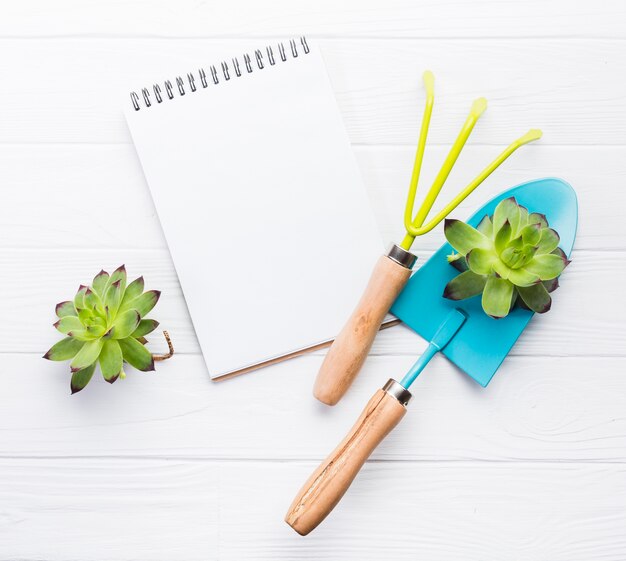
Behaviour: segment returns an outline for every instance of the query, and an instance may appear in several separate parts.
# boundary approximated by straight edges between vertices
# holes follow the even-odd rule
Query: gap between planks
[[[397,35],[380,36],[363,34],[359,35],[324,34],[314,33],[286,33],[282,35],[271,34],[267,35],[235,34],[231,35],[199,34],[177,35],[142,34],[122,34],[118,35],[93,33],[85,34],[74,34],[59,35],[18,35],[0,34],[0,41],[65,41],[70,40],[83,41],[87,40],[102,41],[126,41],[130,40],[145,41],[157,40],[162,41],[204,40],[245,41],[280,41],[290,37],[304,35],[307,39],[335,41],[396,41],[400,40],[410,42],[459,41],[467,42],[504,41],[517,41],[521,42],[541,40],[546,41],[557,41],[596,42],[603,41],[626,42],[626,37],[610,35],[587,36],[574,34],[561,36],[550,35],[524,36],[498,35],[484,35],[479,37],[455,35],[451,36],[445,36],[417,37]]]
[[[231,457],[227,456],[213,457],[186,455],[114,455],[20,455],[0,454],[0,464],[4,461],[12,461],[41,462],[45,461],[56,462],[88,461],[127,462],[139,461],[144,462],[157,462],[215,464],[226,463],[249,464],[270,464],[275,463],[297,465],[316,465],[320,460],[308,457],[288,457],[274,456],[265,458],[261,457]],[[469,459],[465,458],[460,459],[368,458],[365,463],[391,466],[398,465],[428,465],[432,466],[441,465],[469,466],[516,465],[534,465],[547,467],[584,465],[598,466],[625,465],[626,460],[565,459],[561,460],[547,459]]]

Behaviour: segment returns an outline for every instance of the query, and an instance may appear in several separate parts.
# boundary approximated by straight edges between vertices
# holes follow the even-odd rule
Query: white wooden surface
[[[625,560],[626,553],[626,335],[624,208],[626,204],[626,5],[620,0],[499,1],[380,0],[251,2],[26,0],[0,3],[0,188],[0,382],[0,560],[21,561],[233,559]],[[580,229],[573,263],[564,276],[552,313],[534,320],[488,389],[482,390],[442,359],[437,359],[415,386],[415,400],[404,422],[378,450],[338,509],[308,539],[299,538],[281,519],[300,483],[348,428],[371,393],[390,376],[402,374],[425,344],[403,327],[382,333],[354,389],[336,409],[325,409],[310,398],[310,387],[323,355],[315,354],[225,383],[213,384],[206,375],[168,252],[120,110],[119,95],[141,75],[159,75],[161,66],[236,46],[242,39],[262,42],[301,33],[320,41],[339,103],[386,242],[401,235],[400,219],[421,107],[420,72],[429,66],[438,76],[438,96],[424,176],[432,178],[473,96],[484,94],[491,103],[446,188],[450,194],[511,140],[532,125],[544,129],[545,138],[520,152],[500,170],[456,214],[461,217],[501,189],[538,176],[559,175],[572,183],[580,198]],[[171,332],[179,354],[152,374],[134,373],[111,387],[98,378],[80,395],[69,397],[66,367],[45,362],[39,357],[55,339],[52,308],[102,267],[112,268],[122,263],[164,294],[154,313]],[[442,241],[440,230],[418,243],[424,258]]]

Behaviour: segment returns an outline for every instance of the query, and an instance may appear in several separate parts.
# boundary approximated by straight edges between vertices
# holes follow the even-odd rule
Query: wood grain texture
[[[428,66],[438,77],[436,102],[429,135],[430,143],[450,145],[460,128],[475,97],[486,96],[491,103],[472,135],[472,143],[506,145],[531,128],[540,127],[544,133],[542,144],[577,145],[624,144],[626,136],[626,106],[621,102],[626,94],[626,52],[612,40],[472,40],[456,39],[434,40],[344,40],[324,39],[319,42],[351,142],[359,144],[415,144],[423,105],[421,74]],[[0,71],[21,87],[0,89],[3,125],[0,129],[0,143],[95,143],[131,143],[121,109],[123,103],[130,103],[129,91],[216,62],[245,48],[241,40],[67,39],[33,39],[19,42],[19,57],[1,57]],[[0,40],[0,48],[7,53],[13,48],[14,40]],[[252,49],[260,43],[252,38],[244,44]],[[46,84],[44,97],[40,85]]]
[[[109,386],[98,373],[82,393],[70,397],[68,365],[44,361],[40,356],[19,354],[0,355],[0,377],[4,385],[0,397],[0,455],[4,457],[73,457],[80,456],[236,459],[311,459],[320,462],[348,431],[372,394],[390,377],[399,378],[410,368],[421,349],[416,346],[413,356],[370,356],[360,376],[337,408],[327,408],[312,398],[310,389],[323,357],[303,357],[225,382],[210,382],[199,355],[179,355],[157,366],[156,373],[129,372],[127,379]],[[412,387],[413,397],[404,420],[373,454],[376,460],[607,461],[626,462],[626,388],[624,384],[625,358],[509,357],[486,390],[480,387],[442,357],[436,357]],[[304,472],[291,493],[304,481]]]
[[[166,242],[136,155],[132,145],[105,145],[58,144],[54,145],[4,145],[0,151],[0,178],[11,190],[11,199],[0,206],[0,248],[115,249],[166,249]],[[626,207],[626,190],[622,187],[626,181],[626,147],[555,147],[540,143],[521,149],[480,186],[478,190],[453,213],[454,217],[465,218],[486,200],[504,189],[534,178],[552,176],[561,177],[571,183],[578,195],[580,218],[576,249],[611,249],[626,250],[626,233],[621,225],[622,209]],[[413,146],[357,146],[354,152],[371,199],[379,228],[386,245],[399,242],[403,238],[402,219],[414,153]],[[442,191],[437,208],[459,191],[499,152],[499,146],[469,146],[465,148]],[[446,155],[448,146],[430,146],[423,166],[418,197],[429,187]],[[445,241],[440,227],[415,242],[415,249],[434,250]],[[86,205],[97,204],[98,212],[85,211]]]
[[[296,495],[287,512],[285,522],[301,535],[307,535],[317,527],[338,504],[373,451],[397,425],[406,413],[406,408],[393,396],[379,389],[368,402],[355,424],[333,451],[313,472]]]
[[[153,315],[171,334],[177,353],[197,353],[199,349],[175,272],[168,252],[155,250],[55,250],[0,250],[0,270],[13,272],[4,279],[4,291],[12,297],[0,298],[0,317],[11,318],[10,322],[0,322],[0,352],[30,352],[43,354],[57,339],[58,334],[53,328],[55,303],[72,298],[80,283],[88,282],[100,268],[111,270],[124,263],[131,277],[144,275],[147,289],[159,289],[163,293]],[[624,356],[626,352],[623,337],[626,313],[626,302],[622,297],[620,279],[626,277],[626,263],[623,252],[599,251],[582,251],[573,253],[573,261],[564,274],[559,291],[555,294],[553,312],[536,318],[520,338],[511,352],[515,355],[531,355]],[[395,327],[377,335],[372,350],[374,354],[412,354],[422,348],[422,340],[407,328]],[[418,252],[418,267],[429,257],[429,253]],[[599,279],[603,281],[602,290],[594,290]],[[354,294],[355,305],[361,295]]]
[[[394,302],[406,284],[411,274],[411,270],[383,255],[377,262],[364,292],[346,323],[327,352],[316,378],[313,390],[315,398],[328,405],[336,405],[359,373],[364,362],[378,333],[382,322]]]
[[[434,561],[514,561],[546,558],[552,561],[624,560],[626,512],[626,468],[620,464],[589,464],[531,463],[527,464],[414,462],[367,463],[350,492],[322,526],[305,540],[296,534],[281,520],[294,488],[314,468],[314,462],[205,462],[201,461],[72,459],[68,460],[0,460],[0,558],[13,560],[90,561],[105,559],[112,561],[231,560],[255,559],[268,560],[412,560],[422,558]]]
[[[591,5],[583,0],[555,0],[548,2],[533,0],[521,4],[515,0],[501,0],[496,3],[474,3],[469,9],[451,0],[426,0],[418,3],[412,0],[342,0],[319,0],[314,3],[294,3],[289,0],[272,0],[261,2],[234,0],[224,3],[178,0],[174,3],[166,0],[127,0],[123,2],[62,0],[51,3],[45,0],[24,0],[19,4],[5,7],[0,24],[0,37],[22,37],[105,36],[110,38],[129,36],[195,37],[284,35],[298,32],[313,36],[364,37],[557,37],[625,37],[624,27],[620,24],[626,15],[623,3],[618,0],[601,0]]]

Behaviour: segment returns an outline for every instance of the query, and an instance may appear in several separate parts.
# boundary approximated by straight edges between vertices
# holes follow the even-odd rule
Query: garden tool
[[[406,413],[406,405],[412,397],[408,389],[436,353],[440,352],[482,386],[486,386],[533,315],[532,311],[515,307],[505,318],[498,320],[489,317],[482,309],[480,295],[461,301],[450,300],[443,297],[444,286],[459,273],[449,263],[446,256],[452,249],[449,244],[444,244],[411,278],[391,309],[392,313],[430,342],[425,351],[400,382],[391,379],[375,393],[348,434],[331,454],[315,471],[304,485],[291,505],[285,519],[298,533],[305,535],[315,528],[330,512],[343,496],[363,464],[383,438],[396,426]],[[550,224],[560,235],[559,247],[569,256],[575,239],[578,213],[576,196],[570,185],[559,179],[542,179],[523,184],[507,191],[488,202],[471,217],[468,223],[475,227],[486,214],[493,214],[496,205],[503,199],[511,197],[531,211],[544,213]]]
[[[317,376],[314,388],[314,397],[329,405],[335,405],[346,391],[358,373],[370,349],[376,334],[391,305],[408,281],[417,257],[409,251],[415,238],[431,231],[519,147],[541,137],[541,130],[533,129],[513,142],[468,185],[427,223],[426,219],[471,132],[487,105],[486,99],[479,98],[473,102],[470,112],[421,206],[414,216],[413,212],[417,188],[434,100],[434,77],[428,70],[423,77],[426,93],[426,101],[404,216],[406,234],[401,244],[392,246],[388,253],[378,260],[364,293],[348,321],[331,346]]]

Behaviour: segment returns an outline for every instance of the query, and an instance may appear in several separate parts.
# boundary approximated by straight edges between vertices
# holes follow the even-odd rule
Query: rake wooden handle
[[[375,448],[398,423],[406,413],[406,407],[398,398],[381,388],[373,396],[348,434],[337,447],[313,473],[305,483],[292,503],[284,519],[295,531],[302,535],[306,535],[318,526],[337,504],[345,493],[366,460]],[[411,396],[405,389],[405,395]]]
[[[324,360],[316,379],[313,392],[315,397],[322,402],[329,405],[335,405],[345,393],[359,372],[368,354],[374,339],[386,314],[411,275],[411,269],[401,265],[387,256],[381,256],[378,261],[363,295],[348,321],[333,343]]]

